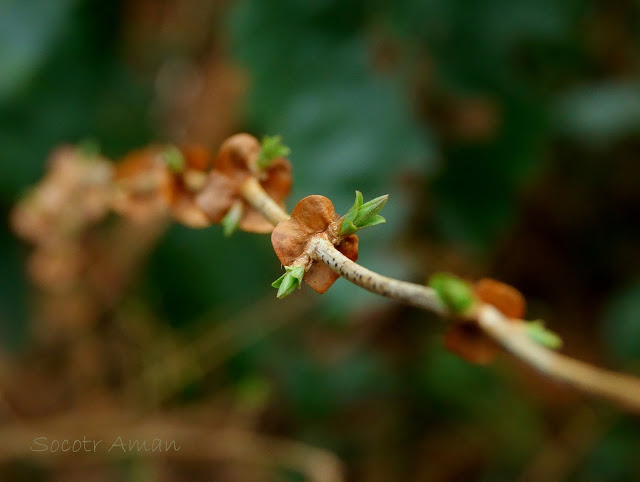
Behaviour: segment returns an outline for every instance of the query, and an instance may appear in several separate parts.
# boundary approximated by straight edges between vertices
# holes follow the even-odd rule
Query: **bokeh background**
[[[591,400],[542,378],[506,355],[488,368],[469,365],[441,347],[445,323],[434,316],[375,297],[340,280],[322,297],[305,289],[280,302],[269,284],[281,273],[267,237],[238,233],[226,240],[218,226],[194,231],[174,224],[141,238],[135,231],[110,239],[99,257],[125,261],[126,282],[113,286],[113,300],[88,322],[63,323],[73,298],[58,299],[33,286],[25,269],[30,247],[12,234],[7,221],[13,205],[44,173],[49,152],[59,144],[93,142],[112,160],[151,142],[200,142],[215,151],[225,137],[236,132],[281,134],[292,150],[295,184],[289,207],[308,193],[330,196],[339,212],[346,212],[357,188],[368,198],[390,192],[386,224],[361,233],[361,264],[390,275],[423,283],[430,272],[445,270],[473,279],[487,275],[513,284],[528,296],[530,319],[542,318],[565,339],[565,353],[605,366],[640,374],[640,3],[633,0],[398,0],[394,1],[282,0],[207,1],[203,0],[0,0],[0,350],[0,479],[10,481],[332,480],[332,468],[341,464],[345,481],[545,480],[623,481],[640,479],[640,423],[612,406]],[[115,434],[174,437],[184,446],[181,458],[135,453],[120,457],[65,455],[36,456],[28,451],[31,435],[103,433],[105,424]],[[143,244],[132,256],[130,243]]]

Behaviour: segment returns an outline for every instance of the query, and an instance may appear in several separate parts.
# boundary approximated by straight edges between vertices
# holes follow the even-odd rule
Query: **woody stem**
[[[242,184],[240,189],[242,195],[251,206],[258,211],[270,222],[275,225],[290,218],[285,210],[272,199],[264,190],[257,179],[251,176]]]
[[[335,248],[333,244],[325,238],[318,236],[313,238],[309,244],[309,252],[314,259],[327,265],[334,271],[349,281],[371,292],[442,315],[448,314],[446,308],[434,290],[428,287],[398,280],[378,274],[352,261]]]
[[[532,341],[523,330],[523,324],[510,322],[501,312],[491,305],[483,305],[477,311],[476,319],[480,327],[490,336],[510,352],[542,373],[556,379],[567,383],[583,391],[606,398],[619,403],[637,412],[640,411],[640,380],[635,377],[599,368],[548,349]]]
[[[535,342],[526,332],[524,323],[514,323],[494,307],[487,304],[481,304],[473,312],[471,316],[485,333],[518,358],[547,376],[569,384],[587,393],[609,399],[637,412],[640,412],[640,379],[630,376],[599,368],[552,351]],[[425,286],[393,279],[374,272],[354,262],[338,251],[332,243],[322,236],[315,236],[308,245],[308,254],[317,261],[325,264],[334,271],[349,281],[371,292],[445,316],[450,314],[433,289]],[[289,218],[286,212],[271,199],[254,178],[252,182],[246,182],[242,190],[245,199],[275,225],[280,222]]]

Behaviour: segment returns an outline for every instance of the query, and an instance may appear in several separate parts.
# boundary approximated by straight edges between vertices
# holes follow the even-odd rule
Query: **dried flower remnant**
[[[113,168],[111,163],[95,154],[89,154],[81,149],[70,146],[64,146],[55,150],[50,157],[49,168],[45,176],[14,209],[11,217],[14,231],[22,238],[34,244],[35,248],[28,261],[28,272],[34,283],[48,291],[61,292],[75,285],[85,266],[84,253],[82,249],[82,237],[87,230],[106,216],[109,210],[112,197]]]
[[[56,242],[61,238],[66,238],[83,230],[85,226],[97,222],[108,214],[112,193],[113,167],[105,158],[94,155],[88,156],[83,151],[72,146],[63,146],[58,148],[51,154],[47,174],[21,201],[12,212],[11,219],[14,231],[24,239],[36,244],[48,244]]]
[[[162,150],[158,145],[130,152],[116,164],[116,191],[113,203],[113,209],[119,214],[136,222],[143,223],[151,219],[167,215],[169,211],[173,194],[172,174],[162,155]]]
[[[280,261],[285,266],[292,266],[298,263],[305,263],[306,272],[303,280],[316,291],[321,294],[327,291],[339,276],[325,264],[312,261],[305,253],[307,242],[314,236],[324,236],[336,246],[337,250],[353,261],[358,259],[358,237],[352,234],[342,237],[338,235],[340,216],[336,214],[333,204],[328,198],[318,195],[312,195],[302,199],[295,207],[289,220],[281,222],[274,228],[271,239],[274,250]]]
[[[483,365],[492,362],[500,351],[499,346],[482,331],[475,321],[463,320],[455,323],[446,333],[444,343],[446,348],[469,362]],[[514,323],[521,323],[526,310],[526,303],[522,294],[510,285],[491,279],[486,278],[478,281],[473,287],[473,294],[478,302],[491,304]]]
[[[475,283],[474,290],[476,297],[483,302],[494,306],[506,316],[513,320],[519,320],[524,317],[526,310],[526,302],[524,296],[515,288],[505,283],[488,278],[484,278]]]
[[[203,228],[211,225],[211,221],[196,203],[195,198],[206,183],[208,173],[212,166],[212,157],[206,148],[196,145],[190,145],[179,148],[168,148],[163,151],[162,155],[166,164],[172,173],[170,201],[171,211],[175,220],[187,226],[194,228]]]
[[[195,202],[213,223],[225,223],[225,232],[233,232],[231,222],[244,231],[260,233],[270,233],[274,226],[260,213],[246,202],[241,193],[241,185],[251,177],[255,177],[266,192],[277,204],[282,205],[290,191],[292,182],[290,162],[281,155],[289,152],[270,141],[265,147],[256,138],[248,134],[238,134],[231,137],[224,142],[213,164],[213,169],[209,174],[205,185],[195,198]],[[235,218],[224,220],[227,215]],[[264,153],[266,146],[268,151]]]
[[[137,222],[143,222],[170,214],[179,222],[193,228],[205,227],[211,224],[207,217],[195,203],[195,195],[204,185],[208,171],[211,166],[211,159],[208,150],[199,146],[187,146],[179,148],[172,146],[152,146],[129,153],[117,164],[116,171],[117,190],[113,205],[118,213]]]

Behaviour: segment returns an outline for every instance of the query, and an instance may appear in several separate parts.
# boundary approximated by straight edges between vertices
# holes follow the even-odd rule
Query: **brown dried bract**
[[[291,190],[292,181],[291,166],[288,160],[284,158],[275,159],[266,169],[259,169],[257,161],[261,148],[259,141],[249,134],[241,133],[228,138],[221,147],[217,157],[213,163],[213,168],[208,177],[207,183],[195,199],[195,203],[201,208],[211,222],[217,223],[221,221],[230,209],[234,202],[239,201],[243,203],[243,215],[239,223],[240,229],[250,232],[265,233],[271,232],[273,228],[272,224],[242,198],[240,190],[242,185],[249,177],[254,176],[258,179],[262,187],[275,202],[282,205]]]
[[[295,207],[289,220],[282,222],[275,227],[272,234],[272,245],[282,265],[289,266],[297,259],[304,254],[307,242],[313,235],[324,235],[335,244],[338,240],[331,226],[339,217],[335,212],[334,206],[328,198],[318,195],[312,195],[302,199]],[[340,276],[323,263],[313,262],[304,276],[304,281],[316,291],[321,294],[327,291]],[[358,236],[350,235],[340,239],[336,247],[339,251],[350,259],[356,261],[358,257]]]
[[[115,180],[117,189],[112,208],[121,215],[137,222],[145,222],[152,218],[163,216],[168,213],[173,199],[173,182],[171,174],[162,157],[162,149],[156,145],[131,152],[117,163]]]
[[[13,210],[11,220],[15,232],[23,238],[37,244],[48,244],[56,242],[61,238],[66,238],[103,218],[109,210],[112,193],[113,168],[110,162],[98,156],[88,156],[80,150],[71,146],[62,146],[53,151],[50,157],[48,170],[45,176]]]
[[[212,157],[208,149],[197,145],[190,145],[179,148],[185,160],[185,168],[183,172],[177,173],[171,173],[171,211],[175,220],[191,228],[203,228],[211,225],[211,221],[196,203],[196,196],[204,184],[208,172],[212,166]]]
[[[212,165],[210,153],[206,148],[194,145],[181,147],[180,151],[185,161],[185,169],[180,172],[171,172],[163,158],[164,147],[154,146],[132,152],[126,156],[116,166],[116,180],[118,189],[113,208],[122,215],[139,222],[145,222],[153,218],[166,215],[170,212],[177,221],[190,227],[197,228],[209,226],[211,222],[195,202],[196,190],[189,182],[193,179],[204,178]]]
[[[485,365],[493,361],[499,352],[499,347],[495,342],[485,335],[478,325],[472,322],[465,321],[463,322],[457,322],[446,332],[444,340],[444,344],[447,349],[469,362],[481,365]]]
[[[487,364],[493,361],[500,350],[499,346],[491,339],[473,322],[464,321],[456,324],[446,333],[444,343],[446,348],[468,361],[477,364]],[[486,278],[478,281],[473,288],[477,298],[484,303],[491,304],[512,321],[517,322],[524,316],[526,309],[526,303],[522,294],[510,285],[492,279]]]
[[[63,146],[54,150],[50,156],[48,170],[44,177],[18,204],[13,211],[11,217],[13,228],[19,236],[36,246],[29,258],[27,270],[32,281],[46,291],[58,293],[69,291],[77,285],[86,265],[86,256],[84,244],[86,234],[109,213],[113,192],[114,167],[108,160],[71,146]]]
[[[520,319],[525,316],[526,306],[526,302],[524,296],[515,288],[505,283],[488,278],[485,278],[478,281],[474,287],[474,291],[477,297],[482,301],[495,307],[506,316],[512,319]]]

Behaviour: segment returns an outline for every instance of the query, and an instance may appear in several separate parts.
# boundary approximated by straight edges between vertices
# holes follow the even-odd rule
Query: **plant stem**
[[[587,393],[610,399],[633,411],[640,412],[640,379],[599,368],[560,354],[544,347],[532,340],[526,332],[524,323],[514,323],[491,305],[481,304],[470,315],[485,333],[517,357],[540,372],[559,381],[565,382]],[[349,281],[371,292],[445,316],[450,314],[432,288],[383,276],[359,265],[345,256],[327,239],[321,236],[314,236],[308,246],[308,254],[314,259],[327,265],[334,271]],[[242,192],[248,202],[275,225],[280,222],[289,218],[286,212],[271,199],[254,177],[243,185]]]
[[[290,218],[285,210],[272,199],[264,190],[257,179],[252,176],[247,179],[241,186],[241,193],[245,199],[252,207],[258,211],[270,222],[275,225]]]
[[[317,236],[312,239],[309,245],[309,252],[314,259],[327,265],[334,271],[349,281],[371,292],[405,303],[443,315],[447,315],[447,309],[439,298],[434,290],[428,287],[398,280],[378,274],[352,261],[335,248],[331,242],[324,238]]]
[[[524,330],[523,324],[511,322],[494,307],[484,304],[477,312],[477,322],[482,329],[505,348],[518,357],[541,372],[560,381],[570,384],[583,391],[615,401],[635,411],[640,411],[640,380],[634,377],[599,368],[547,349],[531,340]]]

